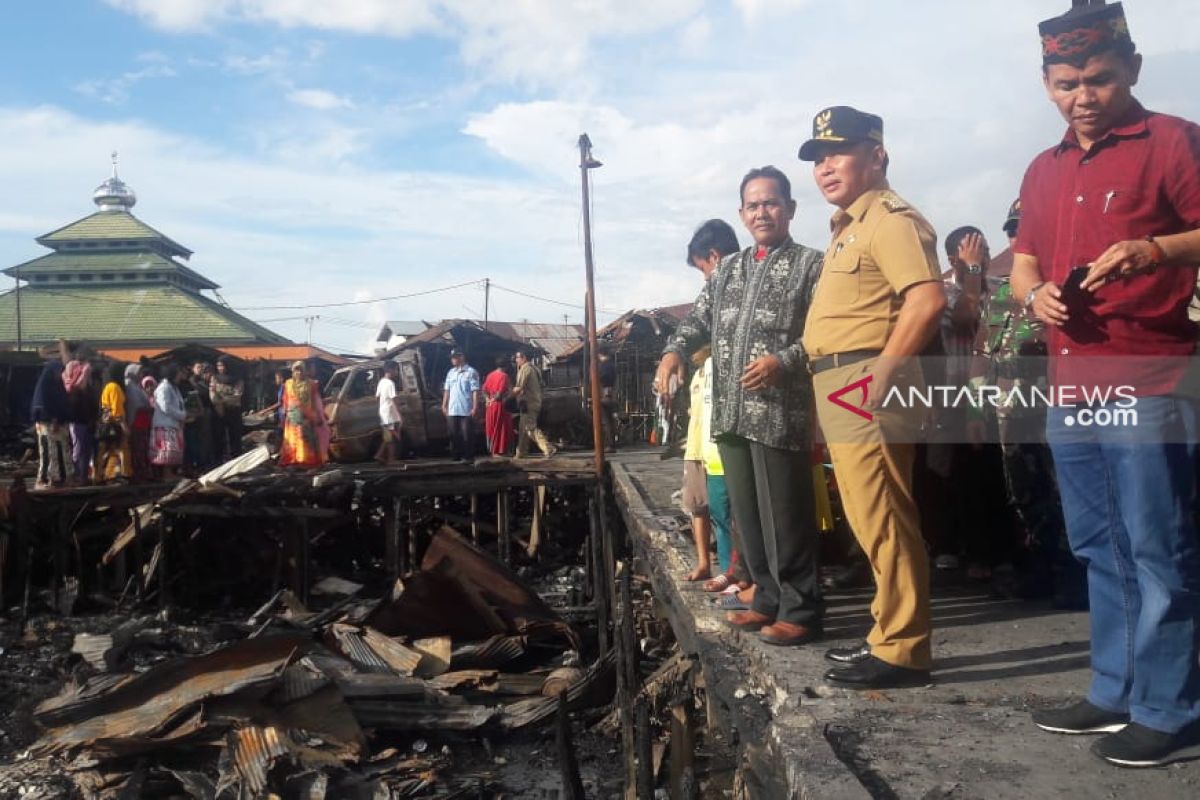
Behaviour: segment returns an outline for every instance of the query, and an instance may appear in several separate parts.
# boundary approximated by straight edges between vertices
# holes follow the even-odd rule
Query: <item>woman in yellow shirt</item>
[[[96,461],[97,481],[108,481],[131,478],[130,426],[126,416],[126,396],[123,386],[125,371],[123,364],[112,362],[106,373],[106,381],[100,397],[100,418],[97,430],[98,450]]]

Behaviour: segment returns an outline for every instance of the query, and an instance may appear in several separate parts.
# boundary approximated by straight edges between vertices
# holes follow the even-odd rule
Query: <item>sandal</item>
[[[703,591],[713,593],[722,592],[734,583],[732,576],[728,573],[722,573],[704,583],[702,587]]]
[[[717,607],[722,610],[727,611],[750,610],[750,604],[741,600],[736,593],[725,594],[719,597],[716,603]]]

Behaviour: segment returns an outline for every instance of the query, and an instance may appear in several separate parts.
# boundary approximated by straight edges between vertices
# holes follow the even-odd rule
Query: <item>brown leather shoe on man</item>
[[[726,614],[726,621],[730,626],[744,630],[753,631],[757,631],[768,625],[774,623],[774,619],[768,616],[752,610],[740,611],[730,612]]]
[[[794,624],[782,621],[777,621],[772,624],[762,627],[759,632],[759,639],[768,644],[778,646],[793,646],[806,644],[818,640],[822,633],[820,628]]]

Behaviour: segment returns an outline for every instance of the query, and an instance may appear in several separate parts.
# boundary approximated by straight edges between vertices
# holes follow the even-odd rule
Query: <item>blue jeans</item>
[[[724,475],[707,475],[706,480],[709,515],[715,534],[719,569],[716,574],[726,573],[729,569],[733,546],[731,533],[732,515]]]
[[[1172,734],[1200,717],[1200,547],[1192,515],[1195,496],[1197,408],[1189,399],[1166,396],[1138,399],[1136,423],[1103,427],[1079,423],[1080,410],[1114,409],[1112,405],[1050,409],[1046,430],[1056,467],[1068,537],[1074,555],[1087,567],[1090,609],[1092,679],[1088,699],[1096,706],[1114,712],[1128,712],[1135,723]]]

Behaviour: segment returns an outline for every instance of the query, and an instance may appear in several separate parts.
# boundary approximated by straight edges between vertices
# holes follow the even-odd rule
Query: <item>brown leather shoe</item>
[[[759,638],[765,643],[777,646],[792,646],[806,644],[818,640],[822,633],[820,628],[794,624],[776,620],[773,624],[762,627],[759,632]]]
[[[768,625],[773,623],[774,619],[768,616],[752,610],[729,612],[726,615],[726,622],[733,627],[744,630],[757,631]]]

